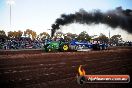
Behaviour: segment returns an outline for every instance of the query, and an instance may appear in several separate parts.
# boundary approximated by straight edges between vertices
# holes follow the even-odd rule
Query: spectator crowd
[[[7,40],[4,40],[0,39],[0,49],[8,50],[9,49],[38,49],[42,48],[43,44],[44,44],[43,41],[37,40],[31,40],[31,38],[23,37],[20,38]]]

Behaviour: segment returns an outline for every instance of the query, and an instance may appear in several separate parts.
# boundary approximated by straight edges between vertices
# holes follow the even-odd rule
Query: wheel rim
[[[51,50],[52,49],[49,49],[49,53]]]
[[[63,48],[64,51],[68,50],[68,46],[66,45],[64,45]]]

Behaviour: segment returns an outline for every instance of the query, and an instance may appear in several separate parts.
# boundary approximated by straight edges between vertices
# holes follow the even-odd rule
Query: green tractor
[[[50,41],[52,42],[48,42],[48,43],[44,45],[44,51],[48,52],[55,51],[59,51],[64,52],[69,51],[70,47],[69,49],[69,43],[68,42],[58,41]]]

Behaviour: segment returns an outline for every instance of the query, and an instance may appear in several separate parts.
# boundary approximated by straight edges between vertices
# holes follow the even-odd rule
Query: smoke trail
[[[56,32],[57,29],[60,29],[60,25],[61,26],[73,23],[87,24],[95,23],[96,24],[101,23],[106,24],[113,28],[119,27],[126,31],[130,33],[132,33],[132,10],[130,9],[123,10],[122,7],[118,7],[114,10],[111,10],[104,13],[103,14],[100,10],[96,10],[93,12],[86,12],[86,11],[82,9],[78,12],[77,12],[74,14],[62,14],[60,18],[57,18],[55,22],[52,26],[51,32],[51,36],[53,37],[55,32]]]

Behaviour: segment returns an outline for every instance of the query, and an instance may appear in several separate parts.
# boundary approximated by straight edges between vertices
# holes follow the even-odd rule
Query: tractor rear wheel
[[[64,52],[69,50],[69,45],[68,44],[64,44],[60,46],[60,51]]]
[[[48,44],[44,46],[44,50],[47,52],[51,51],[48,47],[49,45]]]

